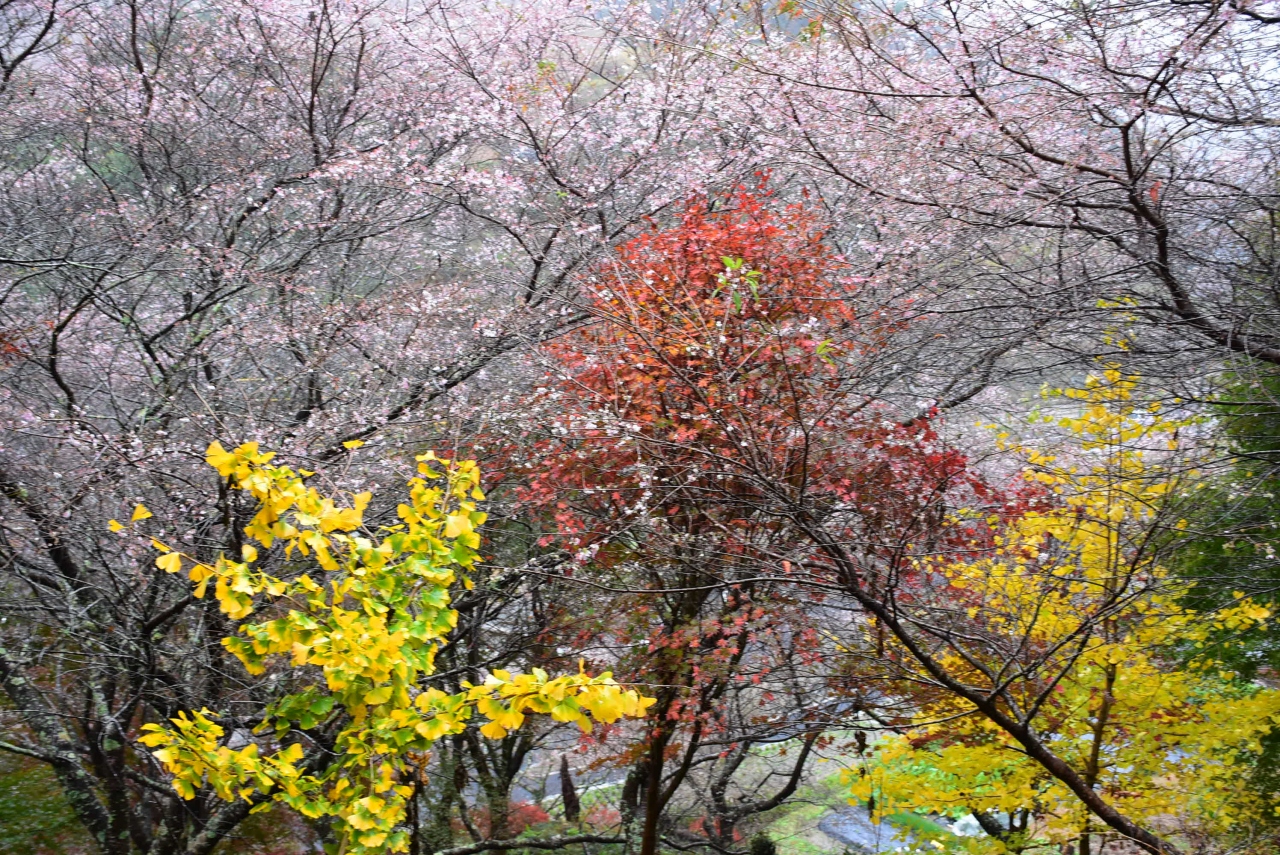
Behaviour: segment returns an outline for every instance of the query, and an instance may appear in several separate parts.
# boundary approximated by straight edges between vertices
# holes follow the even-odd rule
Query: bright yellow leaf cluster
[[[1247,754],[1258,751],[1260,738],[1280,723],[1280,691],[1232,681],[1232,674],[1220,672],[1208,648],[1188,665],[1178,665],[1173,651],[1207,639],[1214,629],[1248,630],[1272,618],[1269,609],[1241,595],[1232,607],[1207,618],[1180,605],[1186,587],[1152,559],[1153,533],[1177,474],[1163,462],[1184,424],[1134,402],[1135,379],[1110,370],[1081,388],[1055,393],[1080,402],[1081,414],[1057,422],[1075,437],[1076,449],[1058,456],[1011,446],[1002,435],[996,442],[1023,455],[1026,476],[1053,496],[1052,506],[997,523],[994,547],[982,556],[928,562],[924,569],[947,584],[932,612],[921,615],[934,631],[950,630],[936,657],[951,674],[995,698],[1011,717],[1028,722],[1045,744],[1123,813],[1140,822],[1172,815],[1218,831],[1247,818],[1239,793]],[[1032,832],[1043,840],[1066,841],[1097,825],[1077,796],[1024,754],[1013,738],[966,701],[948,693],[926,694],[915,730],[883,740],[869,760],[846,777],[855,801],[873,798],[882,812],[1003,813],[1029,809],[1036,817]],[[974,851],[1005,851],[999,840],[967,842]]]
[[[230,451],[213,442],[206,459],[233,487],[251,494],[259,508],[244,532],[249,540],[236,559],[225,555],[206,565],[155,541],[158,567],[172,573],[186,569],[200,598],[212,579],[220,610],[237,622],[263,611],[267,619],[243,625],[222,643],[252,674],[289,666],[324,679],[273,703],[252,736],[236,749],[208,709],[177,716],[168,725],[148,724],[142,740],[174,776],[174,787],[187,799],[206,784],[222,797],[281,801],[309,817],[338,817],[349,853],[405,851],[408,837],[398,829],[412,788],[403,785],[410,755],[426,751],[439,738],[462,731],[475,711],[489,719],[480,731],[495,739],[520,726],[526,714],[546,714],[589,730],[591,717],[608,722],[642,716],[653,701],[618,685],[608,673],[595,677],[582,673],[552,678],[540,670],[514,676],[500,670],[456,696],[423,685],[458,618],[450,603],[450,587],[475,564],[484,514],[475,507],[483,498],[475,462],[442,460],[429,453],[418,457],[419,476],[409,482],[409,501],[397,508],[402,523],[373,533],[364,528],[363,514],[372,496],[361,492],[347,508],[305,484],[307,473],[272,465],[273,456],[250,442]],[[306,760],[306,732],[330,734],[333,760]]]

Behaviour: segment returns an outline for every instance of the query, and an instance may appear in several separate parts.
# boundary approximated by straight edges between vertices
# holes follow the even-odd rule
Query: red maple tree
[[[816,532],[841,537],[865,566],[866,584],[910,589],[913,558],[936,549],[966,549],[988,541],[983,523],[950,519],[948,508],[1003,502],[960,454],[941,439],[928,406],[907,415],[884,398],[896,337],[908,331],[909,304],[884,302],[826,241],[819,217],[803,204],[780,205],[763,186],[688,203],[672,227],[654,227],[625,244],[585,282],[594,322],[546,347],[552,368],[532,405],[547,413],[551,425],[528,452],[520,501],[549,517],[542,545],[576,550],[595,583],[608,583],[615,595],[606,614],[572,620],[575,648],[611,638],[623,676],[648,683],[657,699],[646,738],[626,756],[635,764],[623,794],[624,812],[643,813],[641,852],[655,852],[660,814],[709,741],[728,746],[724,766],[732,775],[734,751],[750,749],[749,723],[730,714],[748,691],[762,718],[783,717],[803,745],[791,778],[774,797],[732,806],[713,782],[705,795],[710,821],[697,825],[720,843],[731,843],[737,821],[788,796],[832,712],[859,706],[838,695],[867,689],[825,676],[806,683],[796,672],[825,653],[810,610],[838,580],[815,546]]]

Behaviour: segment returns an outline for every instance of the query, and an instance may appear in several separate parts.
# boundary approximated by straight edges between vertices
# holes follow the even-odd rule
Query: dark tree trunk
[[[580,822],[581,808],[579,799],[571,777],[567,757],[562,754],[559,774],[563,807],[566,821],[576,823]]]

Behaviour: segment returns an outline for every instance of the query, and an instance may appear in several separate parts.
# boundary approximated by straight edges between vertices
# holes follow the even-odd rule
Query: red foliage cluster
[[[904,417],[876,398],[889,344],[905,327],[906,305],[881,304],[823,239],[821,223],[803,206],[772,207],[768,191],[741,189],[725,198],[691,202],[675,227],[651,230],[623,245],[612,263],[598,268],[589,285],[597,322],[547,348],[557,367],[545,393],[559,418],[552,435],[541,441],[533,457],[538,465],[521,497],[531,505],[555,510],[556,541],[581,547],[614,537],[624,521],[656,517],[684,533],[721,532],[725,556],[745,548],[736,533],[778,523],[778,514],[841,512],[861,530],[893,537],[937,524],[944,497],[962,490],[982,503],[991,498],[983,481],[973,475],[966,457],[939,439],[931,412]]]
[[[529,828],[550,821],[550,815],[538,805],[530,802],[510,802],[506,819],[506,835],[513,837],[518,836]],[[491,835],[489,810],[483,806],[470,808],[469,815],[475,827],[486,836]],[[465,831],[460,821],[455,821],[455,831],[461,833]]]
[[[886,579],[909,599],[913,556],[940,549],[963,550],[990,542],[982,519],[957,523],[949,514],[956,507],[998,506],[1005,500],[975,474],[966,456],[940,438],[932,411],[904,413],[885,402],[881,393],[911,306],[882,299],[824,239],[822,223],[805,205],[779,205],[762,187],[689,203],[673,226],[653,229],[628,242],[586,282],[596,321],[546,348],[554,366],[535,405],[551,415],[551,425],[529,454],[519,498],[554,530],[541,543],[580,550],[599,574],[626,561],[644,571],[616,581],[637,590],[633,597],[615,595],[609,615],[575,619],[573,645],[580,650],[605,635],[621,641],[624,661],[608,663],[625,674],[689,688],[662,696],[653,713],[670,721],[701,721],[704,734],[715,728],[713,695],[727,685],[757,686],[768,702],[777,658],[810,665],[822,656],[822,642],[805,611],[834,580],[813,539],[818,529],[851,545],[868,578]],[[723,597],[709,598],[705,590],[722,585]]]

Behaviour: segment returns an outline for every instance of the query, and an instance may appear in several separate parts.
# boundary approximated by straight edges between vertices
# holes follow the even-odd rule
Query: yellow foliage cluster
[[[243,747],[231,749],[227,733],[208,710],[180,714],[167,725],[145,724],[142,741],[174,776],[174,788],[188,800],[205,784],[223,798],[285,803],[308,817],[338,817],[348,853],[405,851],[408,836],[399,829],[412,788],[406,785],[410,757],[426,751],[438,738],[461,731],[476,711],[488,719],[480,731],[495,739],[520,726],[526,714],[544,714],[590,731],[592,718],[606,722],[643,715],[653,700],[618,685],[608,673],[594,677],[581,673],[552,678],[540,669],[516,676],[500,670],[454,695],[423,685],[433,671],[436,654],[457,622],[449,588],[475,564],[484,514],[475,507],[483,498],[475,462],[440,460],[430,453],[418,457],[419,476],[409,481],[409,501],[398,508],[401,523],[373,533],[365,529],[363,516],[372,496],[361,492],[346,508],[304,483],[313,473],[272,465],[273,456],[250,442],[230,451],[213,442],[206,459],[233,487],[248,492],[259,504],[238,559],[222,555],[212,564],[201,563],[154,540],[161,570],[189,573],[196,597],[204,597],[212,580],[220,611],[238,622],[264,611],[269,619],[243,624],[223,642],[251,674],[288,666],[324,680],[274,702]],[[332,734],[325,760],[305,757],[306,732]],[[263,567],[282,568],[278,576]]]
[[[1052,507],[1000,522],[994,548],[980,557],[929,562],[922,569],[946,580],[955,623],[943,626],[935,613],[929,617],[941,643],[938,658],[952,674],[991,697],[1013,718],[1027,724],[1043,743],[1124,814],[1140,822],[1173,817],[1219,832],[1246,818],[1251,808],[1240,792],[1246,754],[1257,751],[1259,739],[1280,722],[1280,692],[1237,680],[1219,668],[1206,641],[1214,629],[1245,631],[1271,618],[1269,610],[1241,595],[1232,607],[1207,617],[1179,604],[1186,589],[1152,558],[1155,531],[1177,474],[1162,462],[1186,424],[1134,403],[1135,379],[1111,370],[1082,388],[1058,392],[1082,405],[1080,414],[1057,421],[1077,439],[1071,462],[997,440],[1027,460],[1024,476],[1055,495]],[[885,815],[904,810],[947,814],[1032,812],[1035,836],[1061,842],[1100,828],[1077,796],[1024,753],[1022,745],[966,701],[943,691],[928,695],[913,731],[881,740],[872,757],[846,775],[855,801],[873,799]],[[1005,851],[1001,841],[986,839],[966,844],[975,851]]]

